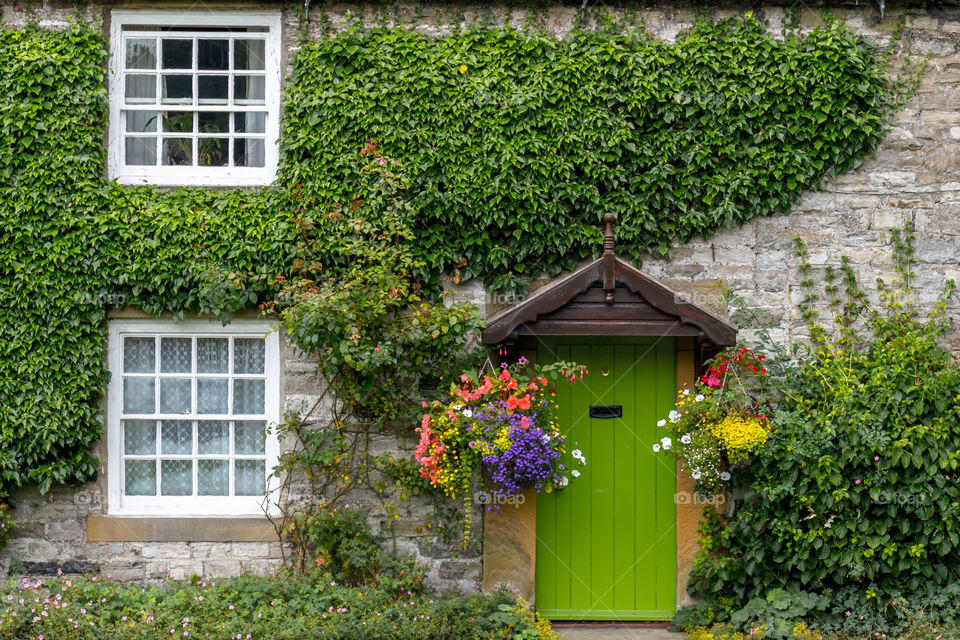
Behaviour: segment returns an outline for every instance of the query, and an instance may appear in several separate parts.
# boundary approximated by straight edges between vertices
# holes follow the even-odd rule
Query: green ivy
[[[672,242],[789,208],[805,188],[817,188],[829,175],[855,167],[879,142],[886,119],[904,94],[905,84],[885,81],[886,59],[836,22],[802,37],[774,40],[753,17],[714,24],[704,22],[674,45],[610,28],[557,40],[534,30],[474,29],[431,40],[404,29],[355,30],[302,43],[285,98],[281,169],[273,187],[258,189],[176,189],[119,186],[104,179],[107,103],[105,64],[107,43],[100,28],[77,24],[56,33],[35,27],[0,32],[0,252],[0,497],[15,487],[35,482],[43,492],[54,484],[85,481],[96,472],[91,447],[102,434],[101,398],[108,378],[104,363],[106,311],[110,305],[129,304],[151,312],[228,314],[274,298],[278,275],[292,275],[305,230],[329,246],[324,268],[336,272],[338,236],[323,215],[336,206],[362,197],[358,150],[377,139],[384,154],[400,161],[411,180],[407,198],[414,217],[412,247],[425,284],[436,283],[442,271],[461,278],[480,276],[494,289],[518,288],[540,271],[554,274],[598,250],[601,214],[618,213],[619,250],[636,258],[645,250],[665,256]]]

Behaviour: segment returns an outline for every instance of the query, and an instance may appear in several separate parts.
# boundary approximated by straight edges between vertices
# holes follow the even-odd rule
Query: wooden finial
[[[606,293],[605,300],[605,304],[613,305],[614,301],[615,277],[615,246],[613,228],[613,224],[615,220],[615,214],[608,213],[603,216],[603,220],[605,224],[604,238],[603,267],[603,285]]]

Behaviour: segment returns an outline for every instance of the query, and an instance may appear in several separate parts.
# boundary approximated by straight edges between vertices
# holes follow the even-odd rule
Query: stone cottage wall
[[[867,159],[859,169],[830,182],[823,192],[807,193],[789,214],[758,220],[674,248],[673,261],[646,259],[642,271],[689,293],[691,301],[709,307],[718,305],[713,285],[726,283],[751,307],[763,310],[775,324],[774,337],[789,343],[803,340],[807,331],[795,305],[801,297],[793,239],[799,234],[809,245],[811,263],[819,269],[849,255],[862,284],[876,297],[875,278],[893,278],[888,232],[912,220],[917,226],[916,285],[921,292],[921,308],[930,308],[947,279],[960,277],[960,9],[914,11],[915,51],[930,56],[930,69],[917,95],[899,115],[876,158]],[[264,573],[280,565],[280,546],[274,542],[89,542],[86,518],[107,512],[103,468],[98,479],[79,487],[59,487],[42,496],[29,487],[16,493],[17,534],[0,553],[0,574],[12,566],[34,574],[94,570],[125,579],[157,578],[161,567],[167,574],[213,576],[233,574],[245,569]],[[521,27],[529,15],[526,9],[499,5],[462,4],[452,9],[442,3],[426,7],[398,2],[388,10],[341,3],[327,7],[334,28],[343,28],[349,15],[364,11],[367,21],[405,19],[417,12],[420,30],[433,36],[448,33],[455,22],[482,18]],[[452,558],[449,550],[432,544],[421,528],[428,506],[413,500],[396,526],[395,549],[412,554],[428,565],[431,584],[474,590],[480,584],[481,566],[478,557]],[[301,411],[320,395],[314,363],[302,359],[287,345],[283,351],[283,386],[285,411]],[[892,32],[901,9],[889,2],[882,20],[874,3],[837,7],[833,13],[862,35],[882,43]],[[22,26],[31,20],[51,29],[66,26],[73,2],[4,2],[1,19],[5,26]],[[697,11],[691,6],[663,3],[640,11],[648,32],[670,41],[693,24]],[[581,7],[547,4],[538,17],[552,34],[561,37],[569,32]],[[820,10],[774,6],[763,9],[774,33],[795,14],[805,29],[819,24]],[[301,25],[302,5],[276,4],[282,8],[286,57],[292,59]],[[477,281],[456,288],[459,292],[492,315],[510,302],[488,294]],[[83,12],[90,24],[109,21],[108,9],[121,3],[90,4]],[[122,7],[194,7],[192,2],[123,2]],[[205,8],[265,8],[266,2],[204,3]],[[309,32],[319,34],[322,25],[319,2],[309,10]],[[960,330],[947,337],[952,348],[960,349]],[[389,439],[377,443],[384,450],[396,450],[399,444]],[[717,15],[730,15],[737,11],[727,8]],[[533,288],[549,283],[540,279]],[[956,304],[948,312],[956,316]]]

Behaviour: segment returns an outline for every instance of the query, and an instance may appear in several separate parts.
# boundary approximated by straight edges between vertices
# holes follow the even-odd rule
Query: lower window
[[[272,428],[279,420],[279,337],[266,323],[238,321],[224,328],[217,322],[194,321],[118,320],[110,324],[109,362],[112,378],[109,392],[108,455],[109,512],[120,515],[243,515],[263,512],[272,468],[277,459],[278,445]]]

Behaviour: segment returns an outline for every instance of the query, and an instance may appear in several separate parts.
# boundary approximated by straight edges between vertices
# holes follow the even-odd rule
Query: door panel
[[[674,402],[676,372],[674,339],[666,338],[576,338],[543,339],[538,346],[538,363],[565,360],[587,365],[590,374],[572,386],[560,380],[557,390],[559,427],[567,434],[566,449],[580,448],[587,459],[587,466],[573,465],[582,475],[563,490],[537,495],[536,608],[545,616],[554,619],[617,619],[621,620],[668,619],[674,614],[676,590],[675,466],[671,458],[653,453],[652,446],[661,436],[655,422],[668,413]],[[622,418],[589,418],[590,405],[622,405]]]

